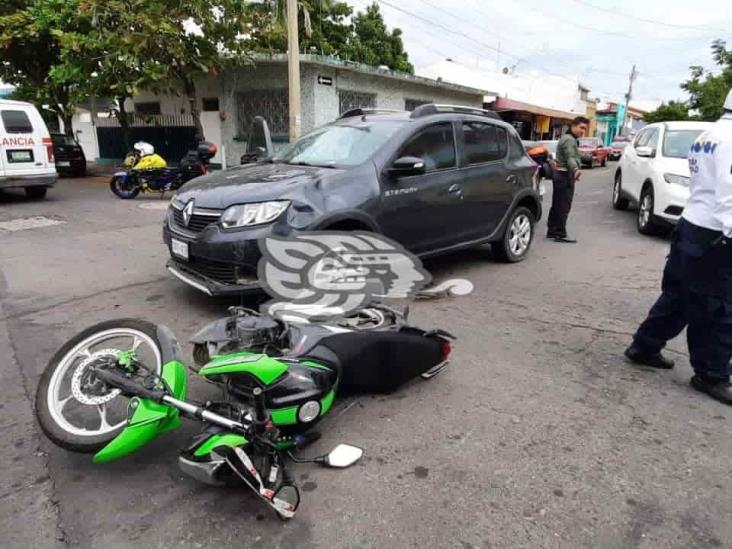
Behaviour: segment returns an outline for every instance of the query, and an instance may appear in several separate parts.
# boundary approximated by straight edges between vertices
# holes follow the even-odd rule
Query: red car
[[[591,168],[595,166],[600,166],[605,167],[607,162],[608,157],[613,150],[609,147],[605,147],[600,137],[586,137],[578,140],[578,147],[582,160],[584,166]]]

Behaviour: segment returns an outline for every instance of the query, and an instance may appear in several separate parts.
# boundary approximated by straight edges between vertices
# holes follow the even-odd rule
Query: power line
[[[424,22],[444,31],[475,43],[482,47],[497,53],[501,53],[520,62],[533,67],[549,75],[564,79],[577,85],[576,81],[568,77],[550,71],[535,63],[531,62],[524,58],[515,55],[475,39],[468,35],[453,30],[439,23],[432,21],[417,14],[409,11],[397,6],[386,0],[374,0],[378,3],[387,6],[404,14]]]
[[[647,41],[674,42],[678,43],[699,40],[698,37],[677,38],[657,37],[637,34],[630,34],[622,32],[609,31],[572,20],[570,20],[532,5],[531,9],[540,13],[548,17],[575,28],[581,28],[596,33],[617,38]]]
[[[657,20],[639,17],[616,11],[616,10],[599,6],[585,0],[572,0],[575,2],[599,11],[609,13],[613,15],[630,19],[646,23],[649,23],[672,28],[681,28],[699,30],[710,32],[715,32],[730,33],[729,29],[722,29],[711,27],[676,24]]]

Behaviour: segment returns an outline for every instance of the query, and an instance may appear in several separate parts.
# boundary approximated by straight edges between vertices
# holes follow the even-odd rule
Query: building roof
[[[520,101],[499,97],[494,104],[494,108],[497,112],[506,111],[521,111],[528,112],[533,114],[556,118],[560,119],[571,120],[583,113],[576,113],[547,108]]]
[[[498,95],[490,91],[452,83],[439,79],[434,79],[388,69],[376,67],[328,56],[308,54],[299,54],[301,64],[327,67],[395,80],[468,94],[481,96],[490,95]],[[251,56],[256,64],[278,64],[287,62],[287,55],[282,53],[271,54],[256,53]]]

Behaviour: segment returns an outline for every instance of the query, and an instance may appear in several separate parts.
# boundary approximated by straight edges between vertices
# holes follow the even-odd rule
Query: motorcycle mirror
[[[345,468],[351,466],[359,460],[363,454],[363,450],[360,448],[346,444],[340,444],[327,455],[323,456],[322,460],[317,460],[326,466],[336,468]]]
[[[298,488],[294,485],[290,484],[284,484],[275,492],[272,498],[272,503],[279,516],[284,519],[292,518],[300,504],[300,496]]]

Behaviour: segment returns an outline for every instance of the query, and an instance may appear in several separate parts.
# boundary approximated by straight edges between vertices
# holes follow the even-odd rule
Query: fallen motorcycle
[[[306,460],[295,453],[320,437],[313,428],[331,409],[336,395],[391,392],[414,377],[429,379],[446,367],[453,337],[442,330],[427,331],[408,325],[405,317],[386,307],[373,307],[327,323],[289,322],[235,306],[228,317],[209,324],[193,337],[197,374],[221,388],[221,399],[202,403],[186,399],[186,373],[174,335],[168,328],[137,319],[112,320],[92,326],[71,339],[52,357],[40,380],[36,396],[36,414],[43,431],[53,443],[72,451],[94,454],[93,462],[108,462],[128,455],[154,439],[159,434],[179,427],[181,416],[202,422],[204,428],[179,455],[179,468],[197,480],[216,485],[238,480],[250,488],[283,519],[294,517],[301,497],[287,463],[314,463],[331,467],[349,467],[361,457],[362,449],[341,443],[331,453]],[[389,319],[374,327],[373,318]]]
[[[185,183],[195,178],[206,174],[211,159],[215,156],[217,149],[215,144],[208,142],[201,142],[195,151],[190,151],[180,162],[178,167],[169,167],[149,169],[132,169],[139,159],[139,155],[133,152],[127,155],[124,162],[126,169],[115,173],[110,181],[110,189],[118,197],[124,199],[133,199],[141,192],[159,192],[162,197],[165,192],[179,189]]]

